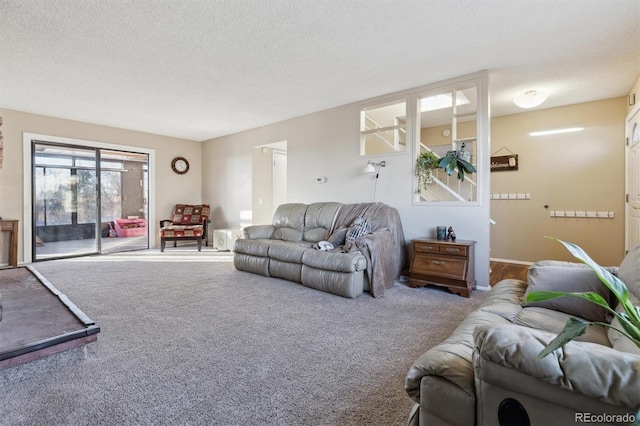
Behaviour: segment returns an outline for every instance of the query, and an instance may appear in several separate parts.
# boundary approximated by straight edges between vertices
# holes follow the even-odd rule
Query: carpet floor
[[[424,351],[446,338],[466,315],[478,306],[486,293],[476,291],[467,299],[437,288],[414,289],[398,283],[376,300],[367,293],[353,300],[304,287],[300,284],[234,270],[231,254],[175,249],[161,253],[155,250],[34,263],[34,267],[102,328],[96,343],[0,371],[0,425],[404,425],[413,403],[404,391],[404,379],[412,362]]]

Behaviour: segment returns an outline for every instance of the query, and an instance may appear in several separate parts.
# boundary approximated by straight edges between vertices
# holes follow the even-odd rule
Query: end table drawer
[[[440,245],[427,242],[424,242],[414,241],[414,252],[433,253],[439,253],[439,246]]]
[[[414,267],[412,272],[422,275],[436,276],[454,279],[465,279],[467,264],[467,260],[463,258],[457,258],[442,256],[440,256],[417,254],[414,259]]]
[[[442,254],[448,255],[461,256],[466,257],[468,254],[468,247],[463,245],[445,244],[447,245],[439,245],[439,253]]]

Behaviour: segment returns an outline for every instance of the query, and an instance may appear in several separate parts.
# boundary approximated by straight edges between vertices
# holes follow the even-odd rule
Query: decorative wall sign
[[[511,154],[513,155],[497,156],[492,156],[491,159],[490,168],[491,172],[498,171],[509,171],[518,170],[518,154]]]

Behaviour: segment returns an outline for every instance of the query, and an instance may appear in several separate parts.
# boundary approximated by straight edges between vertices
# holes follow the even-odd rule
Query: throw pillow
[[[578,263],[555,261],[541,261],[535,263],[529,268],[527,277],[528,285],[523,302],[523,306],[528,307],[533,306],[546,308],[559,311],[592,321],[609,322],[611,318],[607,310],[588,301],[566,296],[542,302],[526,303],[526,296],[532,291],[544,290],[551,291],[580,292],[594,292],[600,295],[610,306],[615,298],[606,286],[588,266]]]
[[[370,225],[367,219],[360,218],[356,218],[352,224],[348,229],[345,239],[346,242],[353,242],[360,237],[370,232]]]
[[[333,232],[327,239],[327,241],[333,245],[335,247],[342,245],[345,243],[346,236],[348,229],[347,227],[342,227],[333,231]]]

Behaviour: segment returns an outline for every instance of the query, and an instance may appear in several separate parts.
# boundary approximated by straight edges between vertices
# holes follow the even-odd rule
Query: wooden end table
[[[427,238],[413,239],[413,257],[411,263],[409,278],[409,285],[414,288],[429,285],[434,285],[448,288],[452,292],[468,298],[476,283],[475,276],[474,249],[476,241],[462,240],[439,240]]]
[[[6,231],[10,232],[9,253],[9,265],[17,268],[18,260],[18,227],[19,219],[0,219],[0,231]]]

